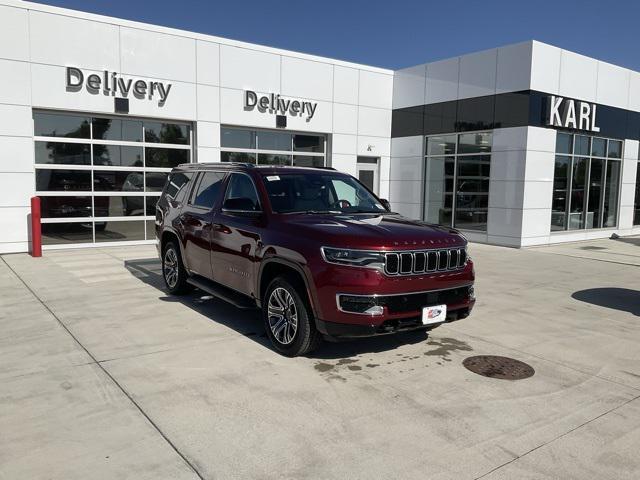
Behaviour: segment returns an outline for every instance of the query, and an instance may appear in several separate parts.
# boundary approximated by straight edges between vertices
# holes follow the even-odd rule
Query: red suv
[[[408,219],[390,211],[388,202],[377,197],[352,176],[330,169],[216,163],[180,165],[171,172],[156,208],[156,231],[165,284],[171,294],[183,294],[196,287],[242,308],[258,308],[262,310],[267,334],[277,351],[289,356],[305,354],[316,348],[323,337],[362,337],[415,329],[431,329],[445,322],[467,317],[474,304],[474,266],[467,253],[467,241],[459,232],[451,228]]]

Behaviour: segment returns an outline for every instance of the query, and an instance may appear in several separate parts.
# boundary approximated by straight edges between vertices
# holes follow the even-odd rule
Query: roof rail
[[[197,162],[193,163],[184,163],[177,166],[179,167],[196,168],[200,166],[209,166],[213,165],[217,167],[244,167],[253,168],[256,166],[252,163],[240,162]]]

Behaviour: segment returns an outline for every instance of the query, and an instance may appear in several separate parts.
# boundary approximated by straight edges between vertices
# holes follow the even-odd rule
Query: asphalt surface
[[[640,479],[640,237],[521,250],[472,244],[470,251],[476,263],[478,303],[470,318],[438,328],[429,335],[407,334],[326,345],[309,357],[288,359],[271,350],[258,314],[239,310],[197,291],[181,299],[165,295],[153,246],[51,251],[38,260],[25,255],[4,255],[0,260],[0,479],[127,479],[270,478],[367,479],[375,478],[440,479]],[[498,355],[524,362],[535,374],[519,381],[484,377],[465,369],[462,361],[476,355]]]

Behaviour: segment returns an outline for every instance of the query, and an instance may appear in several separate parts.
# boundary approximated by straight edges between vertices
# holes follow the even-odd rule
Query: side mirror
[[[390,202],[386,199],[380,199],[381,203],[386,210],[391,211],[391,207]]]
[[[262,212],[260,210],[256,210],[256,206],[253,200],[249,198],[243,197],[237,198],[230,198],[225,200],[222,208],[223,212],[234,215],[256,217],[262,216]]]

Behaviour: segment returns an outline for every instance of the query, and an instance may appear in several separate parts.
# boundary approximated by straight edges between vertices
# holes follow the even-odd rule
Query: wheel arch
[[[314,319],[317,318],[314,300],[308,279],[302,267],[293,262],[279,258],[270,258],[263,261],[260,266],[257,284],[257,303],[261,307],[268,286],[273,279],[279,276],[292,276],[300,281],[305,290],[305,294],[311,308]]]
[[[184,249],[180,237],[176,231],[172,229],[164,229],[161,236],[160,241],[160,253],[162,257],[164,254],[164,248],[167,242],[171,240],[174,240],[179,251],[183,264],[188,269],[188,265],[184,253]]]

